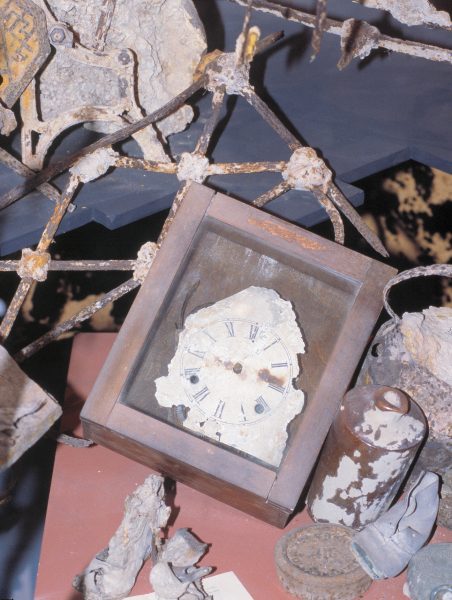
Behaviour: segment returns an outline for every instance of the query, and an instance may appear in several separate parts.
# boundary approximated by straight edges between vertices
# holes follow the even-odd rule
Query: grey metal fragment
[[[82,593],[85,600],[119,600],[126,597],[132,589],[139,571],[153,548],[158,545],[160,529],[166,526],[171,510],[164,502],[164,480],[162,476],[151,475],[130,495],[126,498],[124,517],[118,529],[111,539],[108,546],[94,557],[83,573],[75,577],[73,585],[78,591]]]
[[[12,465],[36,442],[40,439],[62,414],[61,408],[54,398],[40,387],[23,372],[5,349],[0,345],[0,393],[1,397],[0,410],[0,471]]]
[[[352,543],[352,549],[362,568],[374,579],[383,579],[396,576],[403,571],[412,557],[426,542],[430,535],[436,519],[439,502],[438,492],[439,478],[435,473],[425,472],[420,476],[411,489],[407,491],[403,499],[386,512],[373,523],[368,525],[354,536]]]
[[[205,553],[208,545],[198,541],[188,529],[178,529],[172,538],[167,541],[159,555],[158,561],[153,567],[150,574],[150,580],[158,600],[206,600],[213,599],[202,588],[201,579],[212,571],[212,567],[194,567]]]

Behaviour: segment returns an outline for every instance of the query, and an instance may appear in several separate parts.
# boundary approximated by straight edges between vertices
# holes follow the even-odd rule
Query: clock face
[[[156,399],[161,406],[174,407],[184,427],[192,432],[253,456],[273,466],[280,464],[287,441],[287,425],[302,410],[304,403],[304,392],[295,388],[293,382],[299,374],[298,355],[304,352],[304,343],[291,303],[283,299],[273,290],[267,288],[251,287],[199,310],[188,317],[180,334],[175,354],[168,368],[168,375],[156,379]]]
[[[259,322],[245,319],[230,318],[214,321],[208,326],[195,331],[185,339],[180,355],[180,376],[189,407],[196,406],[205,418],[228,424],[253,424],[269,417],[286,398],[290,391],[293,372],[291,355],[283,340],[270,326]]]

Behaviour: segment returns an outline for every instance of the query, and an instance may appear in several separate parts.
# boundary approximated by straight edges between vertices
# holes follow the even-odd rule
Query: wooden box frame
[[[283,528],[298,503],[332,421],[365,348],[382,306],[382,289],[395,272],[391,267],[324,239],[245,203],[230,198],[198,184],[192,184],[161,247],[90,394],[81,415],[85,435],[94,441],[279,527]],[[141,349],[164,312],[182,277],[189,255],[208,231],[226,231],[225,238],[237,236],[242,246],[255,248],[292,269],[299,269],[300,278],[309,272],[312,280],[333,281],[343,290],[347,301],[343,308],[336,299],[329,312],[344,315],[323,362],[322,351],[328,332],[319,334],[319,348],[316,348],[316,334],[307,339],[308,351],[317,352],[315,364],[319,366],[314,389],[310,391],[304,411],[295,418],[284,458],[278,469],[271,468],[235,453],[120,402],[121,391]],[[229,262],[225,255],[223,268],[232,282],[242,266]]]

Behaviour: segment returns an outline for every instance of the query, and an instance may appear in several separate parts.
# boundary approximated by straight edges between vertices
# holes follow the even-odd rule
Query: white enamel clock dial
[[[250,287],[189,316],[180,335],[176,352],[168,368],[168,376],[156,379],[156,398],[161,406],[178,406],[185,409],[184,428],[247,453],[273,466],[280,464],[287,439],[287,425],[304,407],[304,393],[293,386],[293,380],[299,375],[298,354],[304,353],[304,343],[290,302],[282,299],[273,289]]]

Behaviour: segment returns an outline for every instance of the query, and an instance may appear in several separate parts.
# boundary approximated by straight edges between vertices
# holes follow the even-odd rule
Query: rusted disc
[[[283,586],[291,593],[305,600],[352,600],[362,594],[370,587],[372,580],[361,568],[357,562],[350,548],[350,544],[354,531],[345,527],[329,524],[317,524],[312,526],[294,529],[281,538],[278,542],[275,549],[275,559],[278,576]]]

